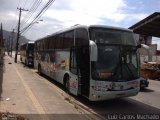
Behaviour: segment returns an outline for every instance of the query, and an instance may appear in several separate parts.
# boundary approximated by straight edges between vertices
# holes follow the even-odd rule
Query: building
[[[150,46],[151,50],[152,50],[153,60],[153,61],[160,62],[160,51],[157,50],[157,44],[152,44],[152,37],[159,37],[160,39],[160,12],[156,12],[152,14],[142,20],[130,27],[128,28],[132,30],[133,30],[134,33],[136,33],[136,38],[138,42],[138,43],[142,44],[146,44],[146,45]],[[147,55],[146,51],[142,48],[140,51],[141,57],[141,59],[145,59],[143,60],[147,61]]]

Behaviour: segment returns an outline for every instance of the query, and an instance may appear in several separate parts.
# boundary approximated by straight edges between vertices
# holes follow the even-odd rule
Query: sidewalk
[[[1,60],[0,58],[0,101],[1,99],[2,89],[3,77],[3,69],[4,71],[3,66],[4,68],[3,63],[3,59]]]
[[[48,120],[54,116],[55,120],[60,118],[61,116],[61,120],[66,119],[64,120],[76,119],[80,120],[84,120],[86,119],[86,115],[81,113],[75,106],[71,104],[67,101],[65,99],[61,92],[57,91],[56,87],[51,87],[54,86],[52,83],[50,83],[42,77],[37,74],[37,75],[28,68],[26,67],[24,68],[22,64],[18,61],[17,63],[14,62],[14,58],[13,58],[9,56],[5,56],[4,59],[4,66],[3,81],[1,85],[0,86],[2,86],[2,93],[0,103],[0,113],[8,112],[13,114],[26,115],[27,115],[27,118],[34,117],[30,115],[33,115],[38,119]],[[1,118],[1,113],[0,116]]]
[[[2,85],[1,83],[2,89],[1,87],[2,91],[0,105],[0,111],[3,112],[8,112],[21,114],[25,114],[32,113],[30,112],[36,113],[35,108],[30,106],[32,104],[28,97],[26,97],[26,92],[21,82],[20,83],[20,79],[15,70],[14,65],[14,59],[8,56],[5,56],[4,59],[4,65],[3,80]]]

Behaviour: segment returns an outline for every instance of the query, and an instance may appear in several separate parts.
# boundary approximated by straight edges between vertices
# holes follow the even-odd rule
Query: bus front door
[[[78,69],[78,73],[79,89],[80,94],[88,98],[89,96],[90,76],[90,61],[89,63],[90,59],[89,52],[89,47],[87,46],[80,46],[82,47],[78,47],[77,50],[77,61]]]
[[[88,97],[89,97],[89,90],[90,86],[89,88],[90,82],[90,61],[89,63],[90,59],[89,52],[89,47],[84,46],[82,47],[76,47],[75,49],[75,47],[71,49],[70,54],[70,70],[71,74],[70,79],[70,92],[75,95],[80,94],[83,96]]]

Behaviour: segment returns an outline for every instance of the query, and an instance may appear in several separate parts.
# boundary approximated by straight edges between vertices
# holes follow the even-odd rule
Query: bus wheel
[[[41,66],[39,64],[38,67],[38,74],[41,75],[42,74],[41,70]]]
[[[26,67],[28,65],[26,59],[24,64],[25,64]]]
[[[68,94],[70,92],[69,89],[69,76],[66,76],[65,79],[65,90]]]

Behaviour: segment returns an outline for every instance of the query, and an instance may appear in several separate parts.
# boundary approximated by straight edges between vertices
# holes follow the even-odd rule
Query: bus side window
[[[55,48],[55,37],[51,37],[50,39],[49,37],[49,48],[50,50]]]
[[[45,44],[45,49],[47,49],[48,51],[49,47],[49,38],[47,38]]]
[[[74,44],[73,45],[74,41],[74,34],[73,29],[72,31],[66,32],[64,35],[63,44],[63,48],[66,49],[72,47]]]
[[[75,37],[75,43],[76,45],[74,46],[84,46],[89,45],[89,41],[88,34],[87,30],[83,28],[78,28],[77,30],[76,28]]]
[[[64,48],[64,44],[63,35],[65,34],[61,34],[57,36],[60,36],[58,38],[60,42],[60,49],[63,49]]]

